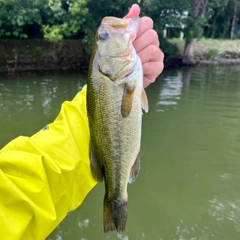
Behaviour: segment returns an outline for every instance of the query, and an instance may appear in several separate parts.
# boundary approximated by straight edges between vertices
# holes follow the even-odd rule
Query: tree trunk
[[[240,4],[237,4],[234,15],[232,20],[230,34],[230,39],[233,39],[234,35],[234,32],[236,24],[238,20],[237,16],[240,10]]]
[[[216,22],[217,16],[215,16],[213,20],[212,27],[212,31],[211,36],[212,40],[215,36],[216,28]]]
[[[194,24],[190,24],[189,28],[190,28],[188,32],[188,36],[186,36],[186,40],[185,45],[183,57],[183,64],[186,65],[193,65],[193,47],[194,37],[197,37],[195,33],[192,32],[197,32],[199,26],[201,26],[201,23],[197,22],[198,18],[202,18],[205,13],[208,0],[191,0],[191,9],[192,14],[189,15],[189,19],[190,18],[196,23]]]
[[[193,44],[194,40],[193,38],[188,41],[186,41],[184,49],[183,60],[183,64],[186,65],[193,65]]]
[[[236,13],[235,13],[232,20],[230,34],[230,39],[233,39],[234,35],[234,31],[236,23],[237,18]]]

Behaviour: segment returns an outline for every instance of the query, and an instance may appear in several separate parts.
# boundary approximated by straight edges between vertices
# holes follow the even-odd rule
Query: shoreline
[[[166,57],[164,61],[164,64],[165,68],[184,67],[188,66],[191,67],[199,66],[214,65],[240,65],[240,58],[238,59],[232,58],[222,58],[210,59],[204,58],[198,59],[200,58],[196,58],[193,60],[193,64],[189,65],[183,64],[182,61],[182,56],[178,55],[180,56],[170,57]]]
[[[0,75],[8,75],[21,74],[33,72],[41,72],[58,71],[62,72],[77,71],[84,73],[87,73],[89,60],[88,56],[80,57],[73,56],[67,57],[60,57],[54,61],[52,58],[37,58],[26,57],[22,56],[17,60],[9,60],[5,66],[0,66]],[[211,65],[240,65],[240,59],[225,59],[221,58],[215,59],[194,59],[193,64],[189,65],[182,64],[182,56],[177,56],[175,57],[166,57],[164,60],[164,69],[172,68],[191,67]]]
[[[73,71],[79,71],[85,73],[87,73],[90,55],[83,51],[84,44],[79,40],[64,40],[62,46],[53,50],[53,45],[45,40],[0,40],[0,75],[14,75],[15,73],[19,73],[23,74],[29,72],[60,71],[66,72]],[[189,67],[209,65],[235,65],[240,64],[240,54],[236,54],[235,49],[231,49],[231,51],[226,54],[221,54],[216,57],[211,57],[199,46],[196,50],[192,65],[189,65]],[[187,66],[182,63],[182,55],[181,53],[175,57],[165,56],[164,63],[165,69],[170,68],[177,68]],[[199,49],[202,49],[201,53]]]
[[[11,75],[17,73],[33,72],[56,71],[68,72],[71,71],[80,71],[86,73],[88,70],[89,57],[85,55],[84,57],[71,56],[67,57],[60,57],[54,60],[51,58],[44,57],[42,58],[35,58],[27,56],[27,57],[23,56],[16,60],[9,60],[6,65],[0,67],[0,74],[5,75]],[[193,64],[187,66],[192,67],[198,66],[215,65],[240,65],[240,59],[226,59],[222,58],[214,59],[207,59],[201,58],[203,59],[194,59]],[[171,68],[180,68],[186,66],[182,62],[182,56],[177,56],[173,57],[166,57],[164,60],[164,69]]]

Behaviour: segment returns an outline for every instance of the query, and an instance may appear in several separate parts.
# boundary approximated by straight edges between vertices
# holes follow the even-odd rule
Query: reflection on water
[[[4,145],[13,138],[14,138],[20,135],[32,135],[48,123],[53,121],[59,112],[62,102],[66,100],[71,100],[86,82],[86,76],[79,74],[64,75],[54,74],[49,75],[40,75],[28,77],[0,77],[0,124],[1,128],[0,143],[0,148]]]
[[[180,98],[182,91],[183,82],[182,81],[182,72],[180,71],[178,71],[176,76],[166,76],[163,80],[163,85],[159,95],[159,100],[157,103],[157,105],[177,105],[177,102]],[[158,110],[156,111],[161,111],[161,108]]]
[[[129,201],[128,220],[126,229],[123,234],[111,233],[104,234],[102,227],[102,197],[104,193],[104,184],[99,184],[92,190],[83,203],[76,211],[70,213],[48,238],[48,240],[91,239],[117,239],[132,240],[137,239],[180,240],[240,240],[240,94],[239,67],[212,66],[171,70],[165,70],[156,83],[147,88],[150,112],[143,115],[143,132],[141,154],[141,171],[135,183],[129,186]],[[10,140],[20,134],[31,134],[40,129],[55,118],[63,101],[72,99],[76,93],[84,84],[86,80],[85,76],[80,75],[50,75],[27,78],[7,79],[0,79],[0,120],[1,130],[0,141],[1,147]]]

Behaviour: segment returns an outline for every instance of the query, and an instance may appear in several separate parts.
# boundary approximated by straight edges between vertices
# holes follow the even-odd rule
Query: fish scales
[[[104,232],[115,230],[122,232],[125,228],[127,213],[127,184],[134,181],[139,171],[139,157],[141,134],[142,110],[142,104],[141,99],[143,91],[142,74],[141,62],[132,45],[132,42],[136,35],[139,23],[139,19],[134,19],[126,20],[108,17],[103,20],[96,35],[96,41],[90,62],[88,78],[87,95],[87,108],[90,132],[90,163],[93,176],[98,182],[104,179],[105,185],[104,212]],[[124,33],[123,29],[127,30]]]
[[[125,173],[127,171],[131,171],[128,168],[129,163],[129,159],[135,159],[138,153],[140,146],[140,142],[139,142],[141,131],[141,124],[136,124],[136,115],[140,116],[139,117],[139,123],[142,117],[141,105],[137,101],[139,97],[136,92],[135,100],[133,102],[132,110],[128,118],[123,118],[120,111],[121,107],[121,100],[123,93],[123,89],[119,88],[116,84],[109,84],[107,81],[107,84],[103,85],[99,95],[99,99],[97,104],[97,108],[102,108],[102,111],[98,111],[97,115],[94,119],[94,126],[93,130],[100,140],[100,149],[95,151],[101,156],[101,159],[111,159],[111,161],[106,161],[105,166],[106,177],[112,177],[111,173],[112,174],[120,179],[121,179],[121,172]],[[106,98],[106,93],[113,93],[108,96]],[[98,78],[105,78],[99,74]],[[135,144],[135,146],[129,145],[131,142]],[[115,187],[114,187],[111,189],[120,189]],[[119,161],[119,159],[123,159],[123,161]],[[113,113],[111,114],[105,114],[107,113]],[[101,80],[104,82],[104,79]]]

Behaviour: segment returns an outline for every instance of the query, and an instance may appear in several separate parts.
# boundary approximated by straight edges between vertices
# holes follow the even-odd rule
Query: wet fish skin
[[[90,132],[90,164],[93,177],[98,181],[105,181],[104,211],[103,218],[104,232],[115,230],[119,232],[124,231],[127,218],[127,203],[128,199],[127,190],[127,184],[135,181],[140,169],[140,160],[139,156],[141,136],[142,112],[142,106],[148,111],[147,99],[143,87],[143,75],[141,62],[131,42],[135,39],[140,21],[139,18],[129,19],[122,19],[111,17],[106,17],[103,20],[96,34],[96,39],[90,62],[87,87],[87,108]]]

